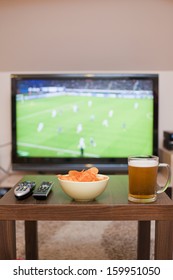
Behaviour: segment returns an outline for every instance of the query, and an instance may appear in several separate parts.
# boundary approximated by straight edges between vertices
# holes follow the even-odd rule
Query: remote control
[[[34,190],[33,195],[34,198],[39,199],[46,199],[48,196],[52,188],[53,184],[53,182],[43,181],[45,182],[42,182],[40,186]]]
[[[36,185],[36,183],[32,181],[22,181],[24,182],[19,182],[17,186],[16,186],[14,190],[14,195],[17,197],[15,198],[22,199],[26,198],[32,194],[33,190]]]

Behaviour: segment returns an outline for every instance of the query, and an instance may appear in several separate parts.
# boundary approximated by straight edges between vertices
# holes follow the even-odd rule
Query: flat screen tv
[[[100,172],[109,174],[123,172],[127,172],[127,159],[129,155],[143,155],[158,154],[158,82],[159,78],[157,74],[102,74],[96,73],[65,74],[35,74],[29,75],[15,74],[11,76],[12,108],[12,166],[13,170],[22,170],[57,173],[65,173],[70,169],[82,170],[92,166],[98,167]]]

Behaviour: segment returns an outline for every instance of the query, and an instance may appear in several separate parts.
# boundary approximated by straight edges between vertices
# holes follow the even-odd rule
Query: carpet
[[[39,221],[38,224],[39,260],[44,260],[135,260],[137,257],[136,253],[137,247],[137,222],[133,221],[104,221],[100,222],[92,221],[73,221],[71,222]],[[16,221],[17,249],[17,259],[24,259],[24,225],[23,221]],[[151,259],[153,259],[153,249],[151,251]],[[151,242],[153,248],[153,236]]]

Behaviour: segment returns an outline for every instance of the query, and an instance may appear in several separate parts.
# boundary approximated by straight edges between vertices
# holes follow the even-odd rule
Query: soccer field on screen
[[[91,96],[72,96],[60,95],[58,96],[41,98],[26,100],[21,100],[17,102],[17,148],[19,156],[44,157],[81,157],[80,146],[81,137],[84,144],[84,157],[125,157],[135,154],[152,154],[152,144],[153,106],[153,99],[118,98]]]

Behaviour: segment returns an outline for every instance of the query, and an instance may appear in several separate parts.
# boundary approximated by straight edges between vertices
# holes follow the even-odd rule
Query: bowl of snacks
[[[86,170],[79,171],[73,170],[69,171],[68,174],[62,175],[61,174],[57,175],[59,181],[62,189],[66,194],[72,198],[77,201],[88,201],[93,200],[98,196],[105,190],[109,180],[109,177],[106,175],[98,174],[99,170],[95,167],[93,167]]]

